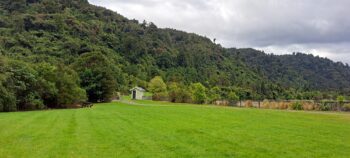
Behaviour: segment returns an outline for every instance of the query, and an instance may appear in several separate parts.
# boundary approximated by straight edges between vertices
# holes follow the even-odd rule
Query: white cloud
[[[290,53],[294,51],[298,51],[328,57],[337,61],[350,62],[348,55],[350,56],[350,18],[347,16],[350,12],[348,8],[350,5],[350,0],[247,0],[113,0],[88,0],[93,4],[105,7],[118,12],[123,15],[131,19],[135,18],[140,21],[146,20],[154,22],[157,26],[173,28],[196,33],[215,39],[226,47],[251,47],[268,51],[274,51],[275,54]]]

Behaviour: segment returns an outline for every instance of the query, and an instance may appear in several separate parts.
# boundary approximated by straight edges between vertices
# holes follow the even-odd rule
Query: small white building
[[[130,88],[131,94],[131,99],[136,100],[142,100],[144,95],[145,90],[143,88],[139,87],[135,87],[131,89]]]

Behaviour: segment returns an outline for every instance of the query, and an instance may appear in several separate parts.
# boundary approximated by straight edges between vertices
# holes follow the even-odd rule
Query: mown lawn
[[[6,113],[0,113],[0,158],[12,157],[16,158],[21,157],[70,157],[74,158],[83,157],[201,157],[264,157],[268,158],[275,157],[291,158],[314,157],[339,157],[350,158],[350,114],[340,113],[300,112],[232,108],[176,104],[159,102],[143,101],[133,105],[122,103],[97,104],[92,109],[58,110],[28,112]]]

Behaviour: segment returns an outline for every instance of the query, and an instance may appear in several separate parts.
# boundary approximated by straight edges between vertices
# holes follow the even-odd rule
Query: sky
[[[329,58],[335,61],[339,61],[350,64],[350,0],[89,0],[90,3],[96,5],[108,8],[130,19],[135,19],[141,22],[144,20],[155,23],[159,28],[172,28],[198,34],[213,39],[217,39],[217,42],[227,48],[253,48],[267,52],[265,53],[284,54],[289,54],[295,52],[301,52]]]

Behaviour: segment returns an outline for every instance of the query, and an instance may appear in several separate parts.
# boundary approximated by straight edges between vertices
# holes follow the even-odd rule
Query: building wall
[[[143,98],[143,96],[144,92],[138,91],[136,89],[136,100],[142,100]],[[131,93],[131,97],[133,100],[133,90]]]
[[[135,91],[137,92],[136,95],[136,99],[138,100],[142,100],[143,98],[143,92],[139,91]]]

